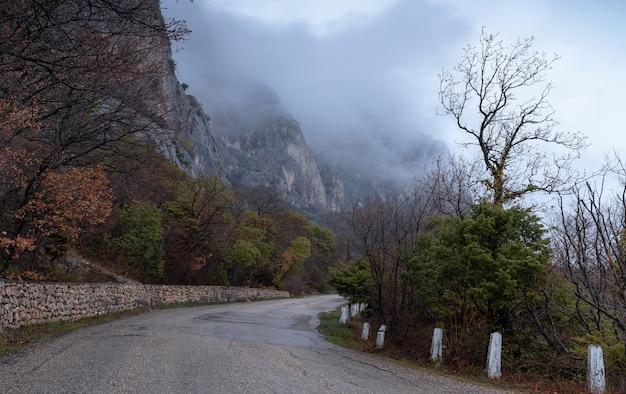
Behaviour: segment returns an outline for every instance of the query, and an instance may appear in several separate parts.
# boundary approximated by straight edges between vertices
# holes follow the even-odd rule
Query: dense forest
[[[271,186],[235,190],[218,177],[189,177],[160,154],[152,136],[163,131],[165,116],[153,92],[166,64],[152,61],[150,54],[189,33],[182,21],[163,21],[157,1],[70,1],[15,1],[1,5],[0,87],[0,271],[3,278],[37,280],[103,280],[95,274],[77,276],[66,269],[68,259],[84,258],[113,272],[147,283],[205,284],[271,286],[299,293],[327,291],[327,282],[348,299],[369,303],[368,316],[389,326],[389,341],[405,352],[424,359],[433,326],[445,329],[444,363],[454,368],[483,367],[489,331],[502,331],[505,341],[504,367],[510,371],[538,374],[575,381],[584,376],[587,345],[602,345],[611,388],[625,390],[626,348],[626,168],[616,156],[596,178],[582,178],[571,167],[586,142],[584,136],[560,132],[547,98],[551,88],[544,78],[555,60],[533,50],[531,38],[508,46],[484,31],[478,47],[468,46],[460,65],[440,75],[440,104],[466,138],[464,146],[477,152],[476,158],[442,157],[408,190],[386,198],[374,195],[358,203],[340,219],[341,236],[289,209]],[[554,204],[548,213],[528,201],[539,192],[553,197]],[[618,178],[618,190],[604,192],[603,179]],[[523,96],[528,87],[535,95]]]
[[[295,292],[324,291],[326,271],[337,261],[337,239],[330,231],[287,209],[271,186],[234,191],[218,177],[189,177],[158,153],[155,134],[175,131],[166,129],[165,97],[159,97],[159,81],[172,67],[172,59],[162,59],[172,41],[180,40],[189,32],[182,20],[163,21],[157,1],[95,1],[13,2],[2,6],[0,61],[3,77],[0,83],[0,150],[0,212],[2,226],[0,236],[0,269],[4,278],[56,280],[101,280],[107,277],[97,271],[77,275],[67,261],[85,258],[109,271],[148,283],[168,283],[276,286]]]

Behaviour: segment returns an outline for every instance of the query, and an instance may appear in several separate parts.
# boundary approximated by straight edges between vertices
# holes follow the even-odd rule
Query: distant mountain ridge
[[[235,188],[270,187],[276,189],[291,208],[302,212],[315,214],[319,213],[338,212],[348,209],[368,193],[383,194],[398,183],[393,174],[380,174],[366,167],[376,165],[376,158],[365,153],[361,161],[362,171],[338,165],[321,159],[306,142],[299,124],[281,104],[275,93],[269,88],[260,84],[249,86],[250,94],[243,102],[232,103],[225,99],[213,108],[206,108],[194,97],[186,94],[183,85],[177,80],[171,49],[153,55],[156,62],[163,62],[172,66],[167,68],[154,95],[166,124],[162,133],[151,136],[165,156],[192,177],[216,175]],[[422,148],[416,147],[413,159],[416,172],[422,169],[423,163],[432,160],[432,145]]]

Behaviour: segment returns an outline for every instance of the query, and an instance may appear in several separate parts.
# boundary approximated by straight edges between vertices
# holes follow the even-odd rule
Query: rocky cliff
[[[169,46],[165,46],[161,51],[153,53],[151,61],[158,66],[162,74],[154,93],[154,105],[163,120],[162,127],[150,136],[156,143],[158,147],[172,162],[176,164],[188,174],[193,177],[214,175],[227,180],[225,169],[224,146],[213,132],[210,119],[199,102],[195,97],[185,94],[185,87],[180,83],[175,74],[175,63]]]
[[[209,117],[197,99],[186,94],[173,73],[163,78],[161,94],[165,99],[167,128],[153,136],[160,150],[173,162],[191,176],[217,176],[234,187],[243,189],[260,186],[275,188],[292,208],[303,212],[338,211],[346,206],[345,196],[341,193],[343,182],[337,179],[331,182],[332,187],[328,187],[322,178],[316,157],[304,138],[297,121],[274,100],[256,103],[252,106],[243,106],[217,110]]]
[[[321,177],[316,158],[304,139],[298,124],[288,113],[284,113],[278,106],[268,106],[251,115],[249,113],[242,116],[234,112],[227,114],[219,113],[214,116],[214,129],[223,143],[231,159],[227,164],[226,171],[228,179],[234,187],[246,188],[260,186],[277,188],[281,193],[288,204],[299,210],[328,209],[325,186]]]
[[[297,120],[290,115],[270,88],[260,84],[246,83],[244,96],[239,85],[238,100],[234,101],[225,96],[222,101],[219,97],[208,103],[211,108],[206,108],[194,97],[186,94],[184,85],[179,82],[175,74],[175,66],[170,49],[154,55],[153,61],[163,63],[163,74],[155,100],[166,122],[163,132],[153,136],[160,149],[168,158],[191,176],[209,176],[216,175],[235,188],[268,187],[276,189],[290,206],[299,211],[312,214],[342,211],[349,208],[368,193],[383,193],[399,182],[393,170],[371,171],[372,168],[385,168],[376,164],[376,155],[364,152],[360,161],[361,170],[352,166],[342,166],[328,160],[321,160],[306,142]],[[426,147],[416,155],[421,163],[405,163],[419,169],[432,158],[431,147]]]
[[[163,74],[158,87],[155,91],[155,105],[165,122],[160,132],[150,135],[160,150],[173,162],[191,176],[217,176],[234,187],[244,189],[258,186],[275,188],[292,208],[307,213],[337,211],[347,207],[347,200],[342,191],[343,181],[326,171],[328,179],[323,179],[314,153],[307,144],[298,123],[281,105],[278,99],[268,87],[254,86],[246,100],[206,110],[196,98],[185,93],[185,88],[177,79],[170,49],[153,54],[152,62],[160,63]]]

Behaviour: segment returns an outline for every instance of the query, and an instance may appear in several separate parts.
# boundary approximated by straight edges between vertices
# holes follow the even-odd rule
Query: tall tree
[[[454,73],[444,70],[440,76],[440,89],[439,98],[444,114],[453,116],[459,129],[469,138],[460,144],[464,147],[478,146],[480,159],[486,171],[486,177],[479,180],[485,186],[493,204],[499,207],[533,191],[554,192],[570,184],[575,175],[571,165],[586,145],[585,137],[578,133],[556,131],[557,121],[553,118],[554,110],[547,100],[553,85],[545,82],[546,73],[551,69],[558,56],[551,57],[532,49],[533,38],[524,38],[509,46],[504,45],[497,35],[489,34],[483,29],[479,47],[466,46],[462,60],[454,69]],[[551,144],[553,153],[549,157],[546,150]]]
[[[474,199],[473,184],[473,174],[476,166],[466,161],[461,157],[446,157],[440,156],[435,159],[432,166],[426,172],[423,179],[418,180],[414,192],[420,192],[428,195],[427,203],[432,207],[432,213],[437,215],[465,217],[470,210]]]
[[[569,331],[567,336],[562,336],[569,352],[582,358],[586,353],[589,342],[601,345],[605,355],[605,371],[608,385],[617,392],[624,392],[626,388],[626,287],[626,164],[617,156],[613,168],[620,184],[612,190],[609,186],[611,173],[607,173],[597,184],[590,182],[577,186],[572,194],[561,198],[557,220],[552,230],[553,264],[558,273],[564,276],[568,283],[570,296],[574,301],[565,304],[551,294],[550,300],[553,310],[563,310],[571,320],[560,325]]]
[[[484,202],[474,206],[466,219],[455,217],[435,217],[425,227],[424,231],[419,234],[415,247],[407,254],[408,270],[405,276],[412,289],[410,298],[414,300],[415,312],[425,311],[448,331],[448,357],[460,358],[473,364],[484,362],[485,340],[483,333],[495,329],[510,337],[509,349],[527,349],[528,344],[536,342],[537,336],[532,329],[534,324],[528,313],[528,304],[533,303],[545,281],[550,258],[549,240],[544,237],[545,231],[538,218],[525,209],[515,206],[505,210]]]
[[[411,261],[410,267],[424,269],[434,275],[422,277],[429,283],[422,283],[422,291],[438,287],[437,296],[431,300],[442,315],[458,315],[453,319],[468,328],[476,318],[473,314],[478,314],[489,321],[492,329],[511,329],[516,317],[524,307],[524,296],[535,291],[543,276],[550,257],[549,240],[544,237],[545,231],[538,218],[528,211],[518,207],[502,210],[483,203],[474,206],[468,218],[437,218],[428,223],[429,231],[421,234],[424,238],[416,247],[417,253]]]
[[[161,225],[162,213],[157,207],[150,203],[133,202],[125,207],[120,214],[119,219],[120,236],[117,240],[121,257],[126,263],[138,267],[149,281],[159,281],[163,277],[165,265],[163,246],[163,229]]]
[[[626,167],[621,163],[621,190],[604,195],[604,185],[599,186],[589,183],[575,190],[569,207],[563,198],[560,202],[559,222],[553,229],[554,262],[573,286],[573,293],[577,300],[574,315],[587,335],[593,335],[595,340],[607,346],[614,346],[617,342],[622,348],[622,369],[626,360],[626,177]]]
[[[232,244],[231,239],[235,230],[234,225],[235,218],[231,212],[234,202],[234,198],[229,188],[217,177],[193,179],[189,178],[179,182],[175,199],[163,205],[166,215],[165,225],[166,251],[168,260],[167,269],[171,280],[175,279],[187,283],[201,283],[205,281],[212,283],[223,283],[225,279],[224,254]]]
[[[0,171],[0,183],[10,186],[1,189],[0,206],[3,226],[2,231],[5,241],[23,245],[22,240],[32,233],[34,212],[24,213],[45,190],[52,173],[64,173],[71,168],[90,168],[99,163],[115,164],[110,155],[124,153],[121,148],[127,147],[163,124],[152,93],[166,70],[173,66],[154,54],[169,49],[170,39],[179,39],[188,30],[179,21],[163,21],[157,0],[128,0],[52,1],[18,0],[1,3],[0,11],[0,71],[3,76],[0,80],[0,154],[13,157],[11,171]],[[6,249],[0,256],[2,269],[18,258],[17,249]]]
[[[415,237],[427,219],[433,212],[429,199],[433,196],[428,194],[421,188],[422,184],[410,193],[385,200],[378,197],[370,197],[365,203],[355,207],[349,220],[352,232],[350,242],[363,259],[370,264],[370,270],[373,283],[371,305],[375,312],[388,324],[397,321],[406,301],[406,284],[403,278],[406,271],[406,260],[403,255],[414,245]]]

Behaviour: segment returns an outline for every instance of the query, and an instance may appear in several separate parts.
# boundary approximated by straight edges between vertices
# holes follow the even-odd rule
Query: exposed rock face
[[[298,123],[284,108],[272,90],[264,86],[244,83],[246,94],[241,95],[241,86],[235,96],[243,96],[234,101],[228,98],[210,103],[211,108],[204,108],[196,98],[185,94],[185,90],[176,77],[171,51],[167,48],[161,53],[155,53],[153,61],[160,62],[164,71],[155,96],[155,105],[165,122],[162,132],[153,136],[160,150],[173,162],[191,176],[217,176],[235,188],[270,187],[279,191],[285,201],[294,209],[309,214],[336,212],[348,209],[368,193],[383,194],[391,190],[390,185],[394,183],[392,171],[385,171],[390,178],[386,179],[372,172],[375,154],[365,155],[361,161],[363,172],[347,167],[342,168],[319,159],[306,142]],[[419,159],[423,162],[430,161],[429,157]],[[430,149],[423,148],[425,157]]]
[[[274,98],[267,101],[256,102],[232,108],[222,108],[212,111],[211,117],[207,116],[198,100],[186,94],[172,73],[164,82],[163,95],[168,98],[167,123],[170,131],[155,137],[160,148],[168,158],[191,176],[207,176],[216,175],[236,188],[247,188],[260,186],[276,188],[292,209],[311,214],[342,211],[348,209],[368,193],[384,194],[389,188],[390,180],[379,179],[367,174],[359,174],[347,169],[342,169],[320,160],[306,142],[298,123]]]
[[[157,144],[159,149],[173,162],[191,176],[195,177],[203,175],[208,176],[215,175],[227,181],[223,154],[224,148],[214,134],[211,127],[210,119],[206,114],[202,106],[195,97],[185,94],[185,90],[178,80],[175,74],[175,63],[172,58],[171,48],[165,45],[160,52],[153,53],[151,61],[162,70],[162,75],[155,89],[153,104],[164,122],[159,131],[150,136]]]
[[[283,109],[274,93],[266,87],[254,87],[255,91],[244,102],[214,109],[210,118],[196,98],[186,94],[175,75],[173,66],[163,67],[164,71],[156,96],[155,104],[165,120],[165,124],[161,131],[151,136],[161,151],[173,162],[191,176],[217,176],[237,189],[260,186],[276,188],[288,204],[296,210],[310,213],[336,211],[344,206],[343,197],[335,195],[332,190],[342,187],[339,178],[333,181],[335,188],[328,190],[322,177],[314,154],[306,142],[296,120]],[[161,62],[165,65],[173,65],[170,50],[156,55],[154,61]]]
[[[225,170],[224,147],[212,132],[210,119],[204,112],[200,103],[192,96],[182,94],[178,100],[173,100],[177,107],[170,114],[170,128],[173,132],[169,136],[169,142],[162,146],[167,150],[168,156],[171,160],[193,177],[215,175],[226,180],[227,176]],[[179,88],[175,90],[183,90]]]
[[[215,118],[216,129],[233,160],[229,164],[226,171],[229,181],[236,187],[270,186],[278,189],[285,198],[286,202],[300,210],[315,207],[322,209],[327,208],[325,187],[320,174],[315,156],[305,141],[297,122],[287,114],[266,114],[245,124],[242,129],[229,132],[228,127],[222,121],[228,122],[220,116]]]
[[[326,188],[321,176],[317,161],[313,152],[306,142],[297,121],[283,109],[277,97],[267,87],[257,87],[257,92],[250,95],[252,99],[248,99],[234,107],[216,110],[212,117],[213,130],[225,148],[228,156],[225,169],[227,178],[233,186],[242,188],[262,186],[276,188],[290,206],[299,211],[312,212],[319,210],[325,211],[332,209],[327,202]]]
[[[287,203],[295,209],[305,212],[334,211],[342,208],[342,198],[328,192],[320,173],[315,155],[307,144],[296,120],[283,109],[278,99],[270,89],[262,86],[254,86],[244,101],[206,110],[195,97],[185,94],[185,90],[176,77],[170,49],[165,49],[160,53],[154,53],[151,61],[159,64],[164,73],[155,92],[154,104],[165,123],[160,131],[151,135],[160,150],[173,162],[191,176],[217,176],[234,187],[243,188],[261,186],[276,188]]]

